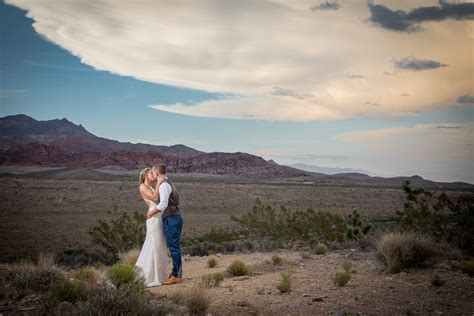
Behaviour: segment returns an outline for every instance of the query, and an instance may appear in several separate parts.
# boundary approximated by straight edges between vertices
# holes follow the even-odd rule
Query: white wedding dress
[[[168,259],[166,237],[165,237],[161,212],[146,220],[146,237],[138,258],[136,264],[145,280],[145,285],[149,287],[161,285],[168,278],[167,267]],[[157,203],[150,201],[149,211],[156,208]]]

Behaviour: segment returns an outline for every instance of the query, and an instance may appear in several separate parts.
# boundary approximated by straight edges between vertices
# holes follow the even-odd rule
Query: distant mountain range
[[[18,165],[107,169],[139,169],[159,162],[166,163],[170,172],[181,173],[200,173],[257,177],[292,177],[307,176],[306,172],[289,167],[270,163],[258,156],[240,152],[234,153],[205,153],[183,145],[163,146],[158,146],[147,144],[135,144],[127,142],[121,142],[96,136],[88,131],[81,125],[77,125],[64,118],[45,121],[39,121],[25,115],[15,115],[0,118],[0,165]]]
[[[298,164],[293,164],[287,165],[290,167],[310,172],[319,173],[330,175],[343,174],[358,174],[362,176],[366,176],[367,177],[370,173],[370,172],[360,169],[345,168],[341,168],[333,167],[335,168],[327,167],[322,167],[314,165],[310,165],[301,163],[296,163]]]
[[[473,185],[461,182],[443,183],[426,180],[419,176],[386,178],[368,176],[366,171],[346,168],[324,168],[302,164],[287,166],[280,165],[272,160],[267,161],[260,157],[243,152],[229,153],[216,152],[206,153],[181,144],[170,146],[159,146],[139,143],[121,142],[96,136],[88,131],[81,125],[77,125],[64,118],[44,121],[39,121],[25,115],[16,115],[0,118],[0,166],[27,166],[60,167],[67,169],[52,172],[77,176],[85,172],[81,177],[89,177],[96,174],[90,169],[117,170],[136,170],[161,162],[166,164],[171,173],[187,173],[235,176],[262,179],[286,179],[307,184],[341,185],[400,186],[403,181],[409,180],[415,185],[434,188],[449,188],[456,189],[463,188],[474,189]]]

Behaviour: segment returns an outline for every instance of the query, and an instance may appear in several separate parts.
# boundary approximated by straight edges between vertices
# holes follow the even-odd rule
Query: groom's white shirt
[[[160,201],[157,207],[162,213],[168,206],[169,197],[172,191],[172,188],[169,183],[165,182],[164,182],[160,185],[159,189],[159,193]],[[167,176],[166,179],[168,179]]]

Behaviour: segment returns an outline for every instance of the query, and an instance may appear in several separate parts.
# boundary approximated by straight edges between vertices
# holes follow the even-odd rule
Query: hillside
[[[58,120],[38,121],[26,115],[15,115],[0,118],[0,165],[56,167],[108,169],[122,169],[129,170],[142,168],[160,162],[165,163],[171,172],[178,173],[198,173],[258,177],[299,177],[307,174],[303,171],[267,162],[263,158],[245,153],[205,153],[183,145],[163,146],[158,146],[146,144],[134,144],[101,138],[89,132],[81,125],[77,125],[65,119]]]

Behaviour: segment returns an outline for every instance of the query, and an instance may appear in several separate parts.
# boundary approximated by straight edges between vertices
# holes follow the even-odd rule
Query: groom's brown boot
[[[170,285],[178,283],[181,283],[182,281],[182,279],[172,275],[167,281],[163,282],[164,285]]]

